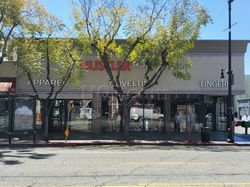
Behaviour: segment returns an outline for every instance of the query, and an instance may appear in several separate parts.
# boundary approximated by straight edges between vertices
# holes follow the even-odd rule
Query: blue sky
[[[228,5],[227,0],[198,0],[201,5],[205,6],[214,22],[209,24],[201,30],[200,39],[228,39],[228,31],[223,31],[228,28]],[[232,21],[232,25],[238,23],[232,27],[231,36],[232,34],[232,40],[250,40],[250,0],[234,0],[232,3],[232,17],[231,15]],[[70,0],[39,0],[49,11],[57,16],[68,25],[72,24],[71,15],[71,5]],[[247,52],[245,55],[245,74],[250,74],[250,45],[249,43]],[[137,1],[135,0],[131,0],[132,2]]]

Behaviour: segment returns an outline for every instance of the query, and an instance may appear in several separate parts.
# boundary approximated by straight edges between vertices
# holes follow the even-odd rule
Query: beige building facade
[[[150,90],[148,92],[155,94],[193,94],[216,95],[227,95],[227,75],[225,72],[225,79],[220,79],[221,68],[226,71],[228,62],[227,41],[215,41],[206,40],[202,41],[198,41],[196,47],[186,55],[192,60],[191,76],[192,76],[190,80],[181,80],[176,78],[167,70],[165,71],[160,79],[159,84],[155,86]],[[100,61],[94,56],[88,56],[82,64],[87,64],[89,70],[88,71],[85,78],[81,81],[81,86],[77,88],[67,85],[62,92],[59,97],[65,99],[69,98],[80,99],[86,94],[114,92],[110,84],[109,79]],[[232,67],[234,75],[234,84],[232,88],[233,95],[243,94],[245,89],[244,82],[244,54],[246,50],[247,41],[232,41]],[[121,75],[121,83],[128,94],[129,93],[136,93],[141,87],[144,82],[144,74],[146,69],[143,64],[134,65],[127,63]],[[24,76],[16,78],[16,93],[28,93],[32,92],[32,89],[27,78]],[[34,77],[34,82],[37,87],[39,92],[41,93],[47,90],[49,84],[46,80],[45,77]],[[8,67],[3,67],[3,73],[0,73],[1,77],[8,77],[12,74],[15,79],[15,68]],[[110,63],[114,73],[116,72],[119,61],[114,60]],[[62,83],[60,80],[53,79],[53,83],[58,86]],[[11,74],[6,74],[6,72],[11,72]],[[11,70],[5,71],[6,68]]]
[[[138,118],[130,120],[131,131],[160,131],[164,132],[168,131],[185,132],[187,129],[187,118],[191,110],[195,115],[195,122],[193,125],[193,131],[199,131],[201,126],[208,125],[213,130],[225,130],[226,123],[222,120],[226,115],[226,96],[228,92],[227,72],[228,62],[228,40],[198,40],[196,46],[186,55],[192,60],[191,76],[191,80],[181,80],[176,78],[167,70],[164,72],[157,85],[147,91],[141,102],[136,104],[130,111],[130,116],[134,115],[133,110]],[[118,132],[120,122],[119,117],[119,104],[115,96],[115,92],[110,84],[108,77],[101,62],[94,56],[86,56],[82,63],[82,67],[88,69],[86,76],[81,82],[81,86],[77,88],[70,85],[67,85],[58,96],[58,100],[54,110],[51,115],[53,118],[51,127],[58,126],[64,129],[66,124],[65,118],[67,105],[70,101],[73,108],[70,115],[72,129],[81,130],[85,132],[92,132],[97,133],[104,132]],[[232,95],[239,95],[245,93],[244,71],[244,57],[247,47],[248,41],[232,40],[232,68],[234,76],[234,83],[232,87]],[[10,62],[4,62],[0,67],[0,84],[10,81],[12,83],[11,88],[16,94],[34,94],[30,83],[25,75],[20,73],[20,70]],[[125,65],[120,78],[125,92],[129,97],[137,93],[144,83],[144,74],[146,70],[143,64],[130,64],[128,61]],[[49,90],[49,86],[48,82],[45,77],[34,77],[34,83],[41,98],[45,98]],[[118,60],[111,60],[110,64],[112,71],[115,73],[119,64]],[[63,82],[54,77],[51,82],[57,87]],[[176,126],[175,115],[177,114],[181,115],[181,123]],[[225,78],[221,79],[221,69],[225,70]],[[42,103],[37,110],[42,113]],[[142,107],[144,111],[143,114],[139,114]],[[91,114],[86,113],[88,108]],[[3,90],[2,95],[7,94]],[[164,117],[159,117],[162,113]],[[148,114],[145,113],[147,108]]]

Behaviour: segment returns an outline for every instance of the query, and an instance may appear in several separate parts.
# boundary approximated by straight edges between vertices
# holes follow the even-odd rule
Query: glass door
[[[188,105],[177,105],[176,115],[177,114],[179,115],[178,120],[179,118],[179,127],[177,127],[179,130],[179,132],[186,132],[189,126],[188,126],[190,123],[192,131],[199,131],[200,129],[200,124],[197,123],[197,117],[195,111],[195,105],[191,105],[192,104]]]

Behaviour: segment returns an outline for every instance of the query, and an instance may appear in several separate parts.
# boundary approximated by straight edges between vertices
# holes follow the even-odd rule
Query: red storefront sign
[[[81,63],[81,68],[84,69],[88,70],[89,71],[104,71],[105,69],[104,65],[101,61],[97,60],[87,60]],[[120,65],[121,65],[122,61],[110,61],[109,64],[111,68],[112,71],[116,71],[118,70]],[[126,62],[122,65],[124,66],[120,69],[123,71],[131,71],[131,65],[132,67],[131,63],[127,62]]]

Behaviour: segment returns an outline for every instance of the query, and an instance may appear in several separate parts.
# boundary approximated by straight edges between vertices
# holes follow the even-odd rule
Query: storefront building
[[[195,120],[193,131],[199,131],[201,126],[208,125],[212,130],[219,131],[226,131],[226,97],[228,90],[227,73],[224,79],[220,78],[222,69],[226,70],[228,62],[228,40],[199,40],[194,49],[190,51],[187,55],[192,61],[191,76],[191,80],[183,80],[177,79],[167,70],[164,72],[157,85],[147,91],[141,101],[131,108],[130,115],[130,131],[137,132],[147,131],[174,132],[186,132],[187,128],[188,114],[192,112]],[[120,131],[120,125],[119,104],[116,98],[116,93],[112,88],[107,75],[101,62],[94,56],[86,56],[83,62],[83,66],[88,67],[88,71],[79,88],[68,85],[61,92],[51,114],[50,129],[64,129],[67,123],[72,131],[99,133],[115,133]],[[234,84],[232,87],[232,95],[244,94],[245,90],[244,75],[244,57],[247,47],[248,41],[238,41],[234,40],[232,43],[232,68],[234,76]],[[131,64],[127,62],[124,67],[121,76],[121,84],[129,97],[137,93],[144,83],[144,76],[145,68],[144,64]],[[14,86],[10,88],[17,94],[32,94],[33,92],[29,81],[25,75],[17,77],[16,68],[11,62],[4,62],[0,67],[0,87],[8,78]],[[33,81],[36,86],[41,98],[45,98],[49,89],[48,81],[43,77],[35,77]],[[42,103],[37,102],[37,126],[42,128],[42,120],[40,116],[43,111]],[[110,64],[112,71],[116,71],[120,61],[112,60]],[[53,79],[52,82],[56,87],[63,83],[61,80]],[[180,124],[176,127],[175,122],[177,113],[179,116]],[[1,95],[7,96],[8,92],[3,92],[0,88]],[[2,110],[3,102],[0,102]],[[70,102],[70,110],[67,109]],[[8,68],[10,73],[6,73]]]
[[[6,61],[2,64],[0,64],[0,133],[3,132],[8,132],[9,124],[9,111],[10,111],[8,99],[11,92],[15,92],[16,88],[16,72],[17,68],[11,63]]]
[[[235,97],[235,103],[237,111],[238,117],[242,119],[242,120],[249,121],[250,119],[250,75],[245,75],[245,94],[243,95],[239,95]]]

